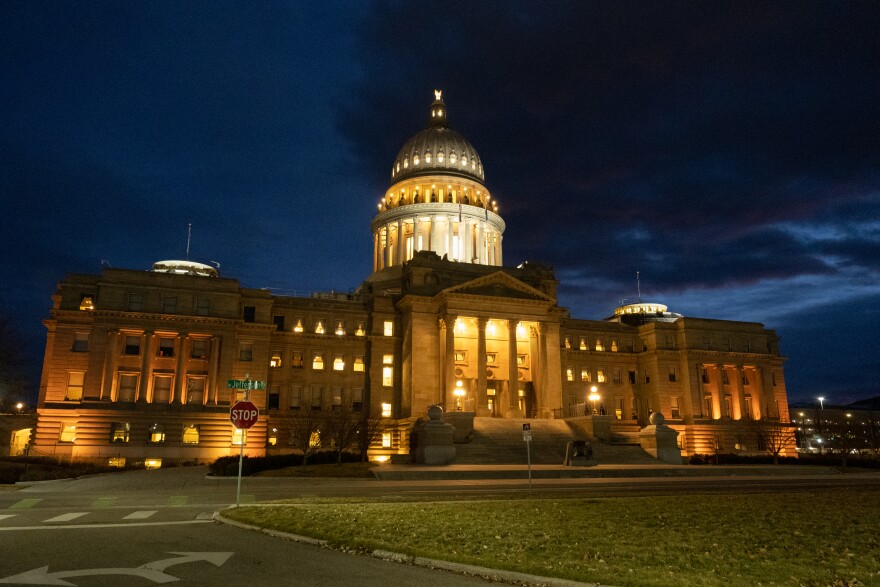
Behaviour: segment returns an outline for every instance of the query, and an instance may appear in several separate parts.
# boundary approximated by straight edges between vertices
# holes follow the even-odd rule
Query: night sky
[[[408,137],[425,127],[434,88],[443,89],[451,126],[470,140],[486,165],[486,181],[506,222],[504,263],[541,262],[556,267],[561,302],[578,319],[608,317],[621,298],[636,296],[636,271],[640,272],[642,296],[688,316],[761,322],[780,333],[790,401],[811,401],[824,394],[827,405],[880,395],[880,2],[311,2],[5,2],[0,5],[0,200],[3,212],[0,264],[3,310],[24,337],[36,390],[51,294],[67,272],[98,273],[103,265],[146,270],[156,260],[185,257],[188,223],[192,223],[191,260],[220,262],[222,275],[280,294],[355,289],[371,270],[370,220],[389,182],[392,160]]]

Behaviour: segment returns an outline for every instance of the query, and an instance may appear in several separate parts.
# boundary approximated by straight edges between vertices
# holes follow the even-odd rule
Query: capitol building
[[[352,294],[329,292],[294,298],[246,287],[210,266],[190,261],[160,261],[149,270],[105,268],[98,274],[69,274],[57,285],[49,318],[32,453],[118,464],[145,462],[149,466],[206,461],[237,453],[243,443],[249,456],[297,452],[290,438],[300,422],[312,414],[348,410],[382,416],[383,429],[370,447],[370,456],[380,460],[410,454],[412,428],[433,404],[473,420],[588,420],[600,421],[614,433],[633,434],[648,425],[651,413],[659,412],[676,432],[682,457],[716,451],[751,453],[761,450],[745,435],[747,421],[765,419],[789,422],[783,363],[776,334],[761,324],[691,317],[672,312],[663,304],[639,299],[621,305],[610,317],[576,318],[557,303],[557,280],[552,267],[504,258],[503,247],[506,227],[482,160],[470,141],[449,127],[446,104],[438,90],[427,112],[427,127],[407,139],[391,163],[389,188],[375,197],[376,212],[362,246],[372,247],[372,271]],[[248,393],[261,412],[258,423],[245,434],[230,424],[229,408],[244,392],[228,385],[237,378],[266,382]]]

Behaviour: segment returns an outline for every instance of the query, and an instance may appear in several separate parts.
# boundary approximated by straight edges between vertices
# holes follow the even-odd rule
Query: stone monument
[[[415,459],[416,463],[428,465],[444,465],[454,461],[456,454],[456,450],[453,444],[455,429],[454,427],[442,421],[443,409],[437,405],[432,405],[427,410],[428,420],[417,432],[417,443]]]
[[[650,417],[650,424],[640,431],[639,436],[641,448],[658,460],[671,464],[682,464],[681,451],[677,444],[677,437],[679,433],[665,424],[665,418],[661,412],[653,412]]]

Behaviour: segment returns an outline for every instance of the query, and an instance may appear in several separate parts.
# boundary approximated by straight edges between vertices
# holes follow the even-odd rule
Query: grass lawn
[[[635,497],[590,499],[542,499],[430,502],[345,502],[330,500],[288,505],[248,507],[224,511],[227,517],[247,523],[327,540],[334,546],[367,550],[384,549],[413,555],[588,582],[599,582],[624,587],[677,586],[741,586],[788,585],[802,587],[880,586],[880,494],[871,491],[843,490],[836,492]]]

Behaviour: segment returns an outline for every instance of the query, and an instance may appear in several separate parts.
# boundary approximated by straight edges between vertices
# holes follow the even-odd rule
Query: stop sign
[[[232,407],[230,411],[230,420],[235,427],[239,429],[247,429],[251,427],[257,422],[259,415],[259,410],[251,401],[237,401]]]

